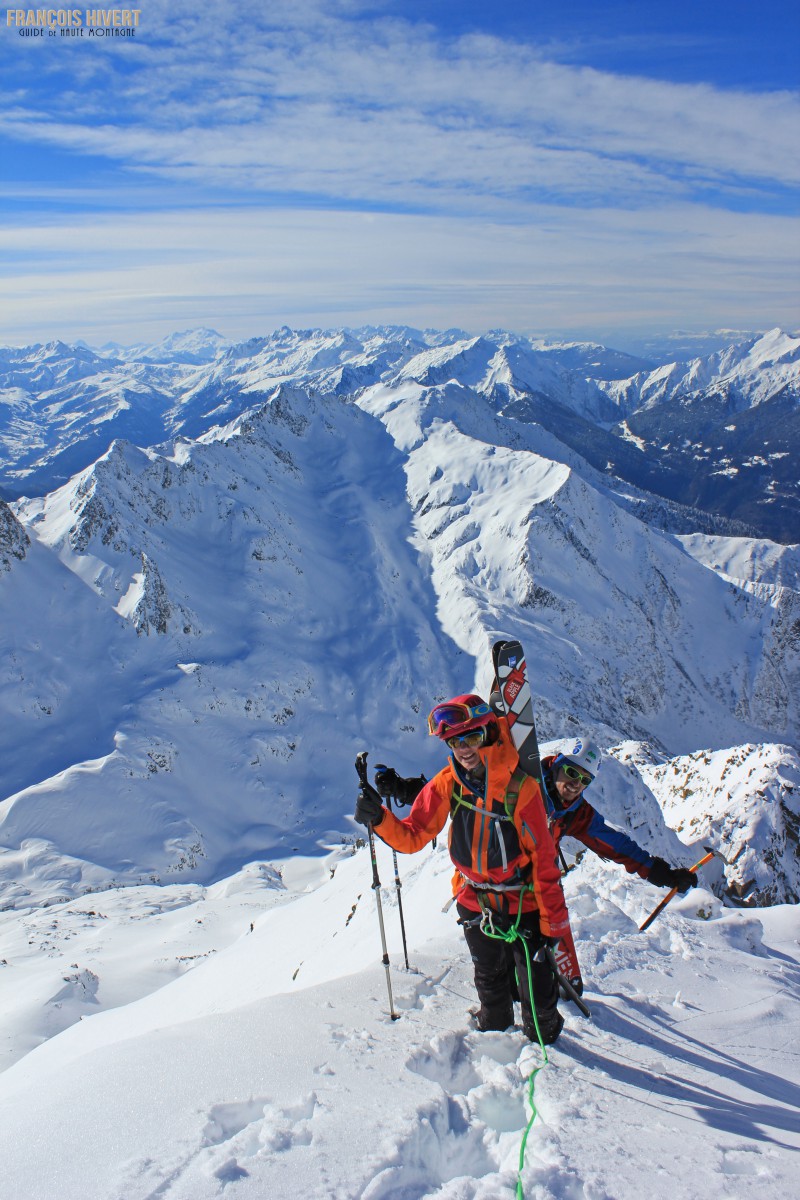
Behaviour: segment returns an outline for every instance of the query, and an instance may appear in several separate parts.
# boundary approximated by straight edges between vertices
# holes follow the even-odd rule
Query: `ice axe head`
[[[367,770],[367,751],[362,751],[357,756],[355,762],[355,768],[358,774],[360,782],[365,785],[368,785]]]
[[[706,852],[721,860],[726,866],[731,866],[732,864],[730,860],[719,850],[709,845],[704,845],[703,848]]]

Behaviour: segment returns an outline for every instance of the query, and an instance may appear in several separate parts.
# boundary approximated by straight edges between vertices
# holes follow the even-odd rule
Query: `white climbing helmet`
[[[587,738],[577,737],[574,741],[563,745],[556,759],[556,763],[567,760],[578,768],[595,777],[600,766],[602,754],[598,746]]]

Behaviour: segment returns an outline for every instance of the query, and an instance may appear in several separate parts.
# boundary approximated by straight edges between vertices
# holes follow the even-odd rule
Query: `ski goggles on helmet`
[[[587,787],[593,781],[593,776],[580,771],[575,765],[563,760],[560,764],[561,769],[568,780],[572,782],[579,782],[583,787]]]
[[[444,738],[446,745],[451,748],[478,748],[486,745],[487,735],[487,730],[484,725],[474,730],[462,734]]]
[[[492,710],[488,704],[481,704],[472,706],[459,702],[449,702],[435,707],[428,716],[429,735],[442,736],[446,733],[447,728],[462,725],[471,720],[490,715]]]

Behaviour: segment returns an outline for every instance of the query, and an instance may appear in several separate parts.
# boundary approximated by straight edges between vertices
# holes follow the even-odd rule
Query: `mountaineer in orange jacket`
[[[428,718],[430,732],[445,742],[451,752],[447,765],[419,791],[408,817],[401,820],[381,804],[379,792],[363,784],[356,803],[355,820],[373,827],[380,838],[396,850],[411,854],[431,842],[442,830],[450,815],[449,850],[454,865],[453,890],[459,917],[472,958],[480,1007],[475,1016],[480,1030],[503,1030],[513,1023],[514,977],[509,968],[509,952],[513,955],[524,1033],[537,1041],[525,951],[519,939],[509,943],[490,935],[496,930],[508,931],[521,911],[518,928],[529,947],[535,1011],[543,1042],[553,1043],[564,1024],[557,1008],[558,988],[552,970],[541,953],[544,944],[554,947],[570,928],[554,848],[538,783],[523,772],[504,717],[498,717],[478,695],[464,694],[435,707]]]

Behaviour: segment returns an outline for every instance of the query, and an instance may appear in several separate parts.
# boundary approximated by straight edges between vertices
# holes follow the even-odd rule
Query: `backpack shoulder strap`
[[[509,818],[512,820],[521,788],[524,781],[529,776],[519,765],[514,771],[505,792],[505,807]]]
[[[505,814],[486,812],[464,798],[464,787],[458,780],[454,780],[451,793],[450,806],[451,820],[460,806],[479,812],[491,819],[512,821],[520,790],[524,781],[528,777],[525,771],[518,767],[513,773],[507,786],[504,798]]]

